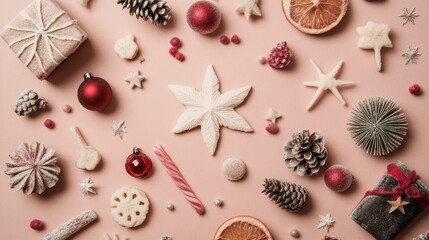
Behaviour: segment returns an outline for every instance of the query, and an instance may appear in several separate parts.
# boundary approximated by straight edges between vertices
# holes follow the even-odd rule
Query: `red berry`
[[[152,162],[150,158],[146,155],[143,153],[141,153],[139,148],[134,148],[132,154],[127,157],[125,164],[125,168],[128,174],[132,176],[137,178],[141,178],[146,176],[151,172],[152,166]]]
[[[176,53],[177,55],[178,49],[175,47],[171,47],[169,50],[170,55],[174,57],[175,57]]]
[[[235,33],[231,38],[231,42],[233,42],[235,44],[239,44],[240,43],[240,39],[239,38]]]
[[[173,37],[170,41],[170,43],[173,47],[180,48],[182,44],[180,39],[176,37]]]
[[[272,123],[272,122],[268,124],[265,129],[268,133],[273,134],[274,134],[278,133],[279,129],[277,124],[276,123]]]
[[[219,39],[221,43],[225,45],[229,44],[229,40],[227,36],[225,35],[221,35]]]
[[[415,84],[409,87],[409,92],[414,95],[416,95],[416,96],[421,94],[422,90],[421,92],[421,87],[417,84]]]
[[[53,129],[55,127],[55,123],[50,119],[46,119],[44,123],[45,127],[50,128],[48,129]]]
[[[43,229],[44,225],[42,221],[37,219],[33,219],[30,223],[30,227],[33,229],[38,231]]]
[[[185,60],[185,56],[182,54],[184,53],[178,52],[175,54],[175,57],[178,61],[183,62]]]

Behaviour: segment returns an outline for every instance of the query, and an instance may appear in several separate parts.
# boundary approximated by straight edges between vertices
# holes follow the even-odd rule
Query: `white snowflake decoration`
[[[405,65],[406,65],[410,64],[408,63],[417,64],[417,61],[422,54],[420,53],[419,52],[419,47],[413,47],[409,46],[401,56],[405,58]]]
[[[96,194],[96,192],[93,188],[93,187],[95,184],[90,177],[85,179],[84,178],[80,184],[82,192],[84,195],[88,195],[89,193]]]
[[[335,222],[335,221],[331,216],[329,212],[328,214],[324,215],[319,215],[319,224],[317,228],[319,229],[322,228],[326,228],[329,232],[329,229],[333,227]]]
[[[119,136],[121,140],[122,138],[123,140],[123,135],[128,132],[126,130],[125,121],[123,120],[120,121],[116,121],[111,127],[114,132],[114,136]]]
[[[29,33],[21,36],[11,41],[8,45],[11,47],[15,44],[24,41],[28,41],[17,53],[19,58],[30,46],[31,48],[30,53],[25,61],[25,66],[28,66],[33,60],[35,58],[42,72],[46,75],[46,70],[43,64],[40,56],[38,50],[39,41],[42,40],[46,47],[50,60],[58,65],[59,63],[54,56],[54,51],[64,60],[66,57],[56,46],[51,39],[55,39],[63,41],[71,41],[82,42],[82,36],[80,39],[69,36],[63,36],[55,34],[56,31],[62,30],[77,24],[77,20],[70,20],[59,26],[54,23],[66,13],[62,11],[53,16],[50,20],[43,19],[41,5],[41,0],[37,0],[37,18],[33,18],[25,11],[20,12],[20,16],[27,20],[32,22],[34,28],[24,28],[7,25],[5,28],[24,33]]]
[[[403,13],[397,16],[400,17],[401,17],[403,21],[402,25],[405,25],[410,22],[411,23],[414,25],[415,25],[415,19],[420,16],[415,13],[416,8],[414,8],[411,10],[408,8],[404,8]]]

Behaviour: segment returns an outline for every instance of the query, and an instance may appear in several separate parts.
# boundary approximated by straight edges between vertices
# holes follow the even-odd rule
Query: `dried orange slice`
[[[265,225],[259,220],[253,217],[249,216],[237,216],[226,221],[218,228],[215,235],[214,240],[272,240],[271,234]]]
[[[296,28],[302,32],[309,34],[320,34],[328,31],[337,26],[346,13],[349,4],[349,0],[282,0],[282,5],[284,13],[289,22]]]

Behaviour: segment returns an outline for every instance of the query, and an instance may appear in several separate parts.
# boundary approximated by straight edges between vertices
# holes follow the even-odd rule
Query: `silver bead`
[[[62,110],[66,113],[70,113],[72,110],[71,106],[67,104],[66,104],[62,106]]]
[[[175,207],[174,206],[172,203],[168,202],[166,205],[166,207],[168,210],[173,211]]]
[[[300,237],[300,233],[297,229],[293,229],[290,231],[290,235],[295,238],[299,238]]]
[[[219,206],[217,207],[221,207],[223,205],[223,201],[220,199],[215,199],[214,201],[214,205]]]

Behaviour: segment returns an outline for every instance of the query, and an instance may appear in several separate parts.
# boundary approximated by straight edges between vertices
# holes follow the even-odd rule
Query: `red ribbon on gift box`
[[[404,174],[401,168],[394,164],[389,164],[387,168],[387,173],[391,175],[399,184],[394,189],[390,191],[386,190],[373,190],[366,192],[365,197],[370,196],[392,196],[393,200],[395,200],[400,197],[404,195],[411,199],[423,208],[429,207],[429,197],[423,194],[415,187],[413,185],[416,181],[420,179],[414,170],[409,172],[408,176]]]

